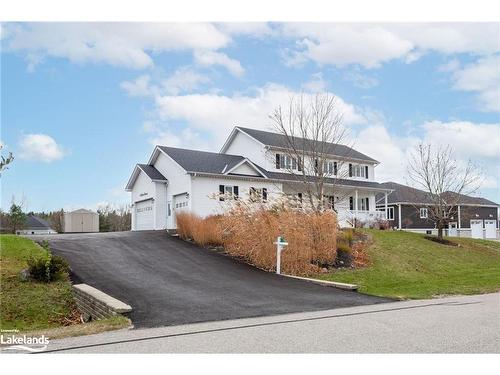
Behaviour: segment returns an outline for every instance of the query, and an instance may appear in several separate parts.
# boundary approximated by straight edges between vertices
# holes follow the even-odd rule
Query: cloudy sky
[[[500,202],[500,24],[331,24],[259,23],[207,24],[45,23],[27,24],[7,23],[1,27],[1,141],[5,151],[12,151],[17,158],[11,168],[2,175],[2,208],[7,208],[14,194],[18,200],[25,198],[27,210],[87,207],[94,208],[101,202],[123,203],[129,200],[123,189],[135,163],[146,162],[155,144],[218,151],[234,125],[265,129],[272,127],[267,115],[294,94],[328,91],[336,95],[356,148],[381,162],[376,171],[376,180],[404,182],[407,152],[420,141],[453,146],[460,161],[471,159],[486,173],[480,195]]]

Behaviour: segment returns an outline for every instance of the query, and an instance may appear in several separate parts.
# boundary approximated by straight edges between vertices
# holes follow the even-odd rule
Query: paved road
[[[135,327],[154,327],[189,323],[271,315],[295,312],[312,311],[385,302],[388,300],[287,278],[260,270],[226,256],[204,249],[170,236],[163,232],[123,232],[111,233],[52,235],[47,237],[54,252],[63,256],[68,260],[76,278],[103,291],[133,307],[131,318]]]
[[[50,343],[47,350],[62,353],[298,353],[470,353],[500,353],[500,293],[488,295],[444,298],[437,300],[406,301],[285,315],[186,325],[181,326],[118,331],[89,336],[64,339]]]

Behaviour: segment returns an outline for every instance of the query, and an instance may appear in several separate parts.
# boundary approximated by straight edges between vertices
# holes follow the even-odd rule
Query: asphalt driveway
[[[46,236],[54,253],[64,256],[68,261],[74,274],[75,281],[89,284],[134,307],[130,316],[135,327],[151,327],[281,314],[286,313],[312,311],[385,302],[390,300],[318,285],[265,272],[215,252],[201,248],[168,235],[164,232],[117,232],[113,233],[70,234]],[[42,240],[39,235],[31,239]]]

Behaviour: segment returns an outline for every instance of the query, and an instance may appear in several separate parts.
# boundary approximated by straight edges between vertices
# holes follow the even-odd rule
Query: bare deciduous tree
[[[347,132],[343,124],[343,115],[338,106],[335,96],[327,93],[321,93],[313,97],[301,95],[290,99],[287,107],[278,107],[270,116],[276,131],[284,137],[285,141],[282,152],[285,161],[280,161],[282,168],[294,176],[294,182],[298,182],[305,193],[311,207],[318,211],[322,211],[327,206],[335,210],[336,196],[340,202],[349,194],[345,189],[338,189],[338,180],[347,176],[348,170],[344,165],[351,148],[346,146]],[[325,194],[325,186],[328,182],[330,194],[335,198],[327,201]]]
[[[4,157],[2,154],[0,157],[0,174],[6,169],[8,169],[8,165],[14,160],[14,157],[10,151],[8,157]],[[0,144],[0,151],[3,147],[4,146]]]
[[[457,207],[462,203],[463,196],[475,193],[480,186],[482,178],[480,173],[470,160],[463,167],[455,158],[451,146],[435,147],[429,144],[419,144],[410,156],[408,167],[408,173],[409,185],[414,185],[415,188],[424,190],[427,194],[427,203],[421,202],[415,202],[416,209],[427,207],[428,218],[435,222],[438,232],[438,239],[442,241],[443,231],[452,216],[456,214]]]

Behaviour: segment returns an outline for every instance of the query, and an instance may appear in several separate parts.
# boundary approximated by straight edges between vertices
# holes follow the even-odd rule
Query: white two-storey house
[[[224,201],[229,196],[241,198],[257,196],[261,199],[270,201],[284,195],[293,196],[300,200],[305,198],[303,179],[299,179],[301,166],[307,165],[306,161],[296,160],[287,152],[285,137],[280,134],[235,126],[219,153],[208,152],[160,146],[155,147],[151,156],[146,164],[137,164],[126,186],[126,190],[131,192],[132,214],[132,230],[156,230],[176,228],[176,214],[183,211],[188,211],[201,216],[205,216],[221,213],[227,206]],[[324,194],[338,213],[339,223],[343,226],[351,226],[355,218],[365,222],[385,217],[385,210],[376,209],[375,196],[380,193],[387,195],[391,190],[375,182],[375,169],[377,161],[347,146],[336,145],[332,148],[332,153],[324,163],[324,170],[329,172],[325,182]]]

